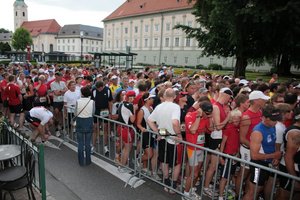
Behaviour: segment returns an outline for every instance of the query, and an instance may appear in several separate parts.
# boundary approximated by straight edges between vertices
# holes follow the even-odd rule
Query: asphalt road
[[[158,199],[160,200],[181,199],[179,195],[171,195],[163,191],[163,187],[149,180],[145,180],[145,183],[136,188],[132,188],[128,186],[124,188],[125,183],[105,170],[93,163],[90,166],[84,167],[79,166],[77,159],[77,153],[65,145],[63,143],[58,149],[57,147],[59,143],[56,139],[50,139],[48,144],[45,145],[46,184],[47,190],[55,200],[61,200],[116,200],[114,199],[123,200],[127,200],[131,199],[138,200],[151,200]]]

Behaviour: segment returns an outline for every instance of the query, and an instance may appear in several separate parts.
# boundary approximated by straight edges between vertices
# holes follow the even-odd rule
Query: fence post
[[[39,146],[39,170],[40,176],[39,174],[40,180],[40,188],[42,196],[42,200],[46,200],[46,185],[45,168],[44,151],[44,146],[45,145],[41,144]]]

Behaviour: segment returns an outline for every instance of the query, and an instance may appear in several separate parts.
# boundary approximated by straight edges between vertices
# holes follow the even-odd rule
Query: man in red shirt
[[[193,112],[188,112],[185,117],[186,137],[186,141],[193,144],[198,145],[203,147],[205,142],[205,132],[208,132],[211,126],[212,120],[210,120],[213,109],[212,105],[209,101],[205,101],[200,103],[200,108]],[[190,188],[194,187],[197,181],[200,170],[201,169],[204,157],[204,151],[193,146],[187,146],[187,152],[189,165],[190,171],[189,169],[189,174],[186,180],[184,195],[184,199],[199,199],[200,197],[196,194],[194,190],[190,190]]]
[[[14,75],[10,75],[8,78],[9,83],[7,85],[5,89],[6,99],[7,97],[10,113],[9,118],[10,122],[13,126],[17,127],[19,126],[21,130],[23,127],[24,119],[24,115],[22,103],[22,97],[19,86],[16,84],[15,83],[15,77]],[[15,124],[15,114],[20,114],[19,121],[19,125]]]
[[[9,113],[8,106],[8,102],[6,96],[5,89],[8,83],[8,78],[9,74],[7,73],[5,73],[1,76],[3,76],[3,80],[0,83],[1,99],[3,103],[3,107],[2,111],[7,118]]]

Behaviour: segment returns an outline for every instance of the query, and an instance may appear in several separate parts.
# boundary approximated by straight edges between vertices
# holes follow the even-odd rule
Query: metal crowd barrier
[[[203,189],[206,174],[209,163],[208,159],[209,155],[216,155],[218,159],[212,183],[212,196],[209,197],[213,199],[217,197],[218,183],[221,176],[219,168],[219,158],[222,157],[230,163],[229,172],[224,192],[225,192],[225,200],[229,192],[229,188],[231,177],[231,165],[233,162],[240,163],[240,165],[247,165],[256,167],[261,170],[265,170],[273,174],[272,191],[271,189],[270,199],[274,199],[276,194],[277,184],[280,175],[292,180],[292,186],[289,199],[292,200],[295,193],[295,182],[300,182],[300,178],[280,171],[279,170],[270,168],[229,155],[184,141],[176,141],[176,144],[181,146],[182,152],[180,172],[177,181],[177,187],[174,187],[175,182],[166,183],[166,179],[159,175],[161,170],[163,171],[157,159],[159,156],[158,146],[163,142],[165,142],[164,157],[164,162],[166,162],[167,140],[155,140],[155,144],[153,150],[155,153],[155,159],[150,158],[149,153],[147,158],[143,157],[144,153],[145,153],[142,148],[142,144],[144,133],[139,133],[134,126],[125,124],[100,116],[95,116],[98,123],[96,129],[99,133],[99,137],[97,137],[94,153],[99,156],[117,165],[125,168],[134,176],[141,178],[146,178],[161,185],[168,190],[184,196],[185,178],[187,167],[189,168],[189,164],[187,160],[187,147],[189,146],[195,150],[199,150],[203,151],[204,157],[203,163],[198,176],[200,183],[197,194],[203,199],[204,193]],[[130,134],[129,130],[131,129],[134,134],[134,138],[132,142],[132,148],[127,160],[126,165],[121,165],[116,155],[124,153],[122,147],[123,143],[123,139],[120,134],[120,129],[126,127],[128,137]],[[76,144],[76,138],[75,134],[69,132],[72,128],[65,124],[65,139],[70,141]],[[108,136],[107,145],[109,150],[109,154],[105,154],[104,127],[107,126],[107,132]],[[243,191],[243,184],[241,184],[238,194],[240,195],[233,197],[237,199],[242,199]],[[169,166],[169,176],[174,177],[174,162],[173,166]],[[192,187],[194,184],[194,178],[196,175],[194,174],[195,166],[188,170],[192,170]],[[147,130],[153,137],[158,138],[159,134],[150,130]],[[258,197],[257,190],[258,185],[256,183],[254,198]],[[241,180],[244,180],[245,167],[243,168]],[[173,160],[177,157],[175,150],[173,154]],[[149,136],[148,145],[150,147],[151,140]],[[146,167],[141,167],[141,166],[146,163]],[[145,163],[141,163],[143,159]]]
[[[138,174],[137,173],[138,163],[136,155],[137,155],[137,137],[136,137],[132,137],[131,150],[129,153],[128,158],[126,164],[121,164],[121,156],[125,153],[123,148],[126,144],[124,142],[122,137],[118,135],[119,130],[126,129],[127,131],[128,137],[131,137],[131,132],[136,136],[137,134],[136,129],[132,126],[113,120],[109,119],[105,117],[94,115],[94,122],[97,122],[97,125],[94,124],[94,130],[97,134],[94,146],[93,143],[93,136],[92,138],[93,154],[106,160],[115,165],[119,167],[119,171],[124,172],[132,173],[132,175],[125,185],[127,185],[132,177]],[[76,127],[73,123],[74,114],[66,113],[64,108],[63,116],[64,118],[64,131],[63,135],[64,141],[68,142],[74,145],[78,145],[77,141],[76,132]],[[75,109],[74,107],[70,107],[64,106],[70,110]],[[106,152],[106,146],[109,152]]]
[[[21,147],[21,155],[13,159],[14,164],[19,165],[23,165],[25,160],[25,152],[28,150],[32,151],[34,157],[37,162],[36,163],[35,171],[33,179],[33,185],[40,191],[42,198],[42,200],[46,200],[46,189],[45,170],[44,149],[44,145],[42,144],[34,144],[29,140],[30,139],[13,128],[8,124],[6,122],[2,122],[1,130],[0,134],[0,144],[11,144],[20,145]]]

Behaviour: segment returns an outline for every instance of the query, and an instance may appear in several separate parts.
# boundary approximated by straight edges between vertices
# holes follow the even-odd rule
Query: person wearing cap
[[[164,93],[164,102],[158,105],[151,114],[148,118],[147,122],[150,128],[155,132],[161,134],[158,138],[158,148],[159,152],[158,159],[162,164],[163,174],[163,183],[176,189],[177,185],[177,181],[181,170],[182,155],[182,149],[177,141],[182,139],[181,131],[180,126],[180,106],[172,102],[176,97],[175,91],[169,87]],[[169,179],[169,167],[173,167],[172,180]],[[169,190],[166,186],[163,190],[174,194],[174,190]],[[164,136],[169,135],[171,136]]]
[[[133,129],[127,126],[118,125],[117,130],[117,132],[120,138],[122,150],[121,151],[121,163],[120,161],[121,166],[119,166],[119,171],[122,173],[129,172],[126,168],[122,168],[122,166],[126,166],[132,147],[134,141],[134,137],[135,137]],[[133,91],[127,91],[123,103],[120,104],[118,108],[118,121],[124,124],[131,125],[133,124],[136,118],[136,114],[137,106],[133,106],[133,101],[135,97],[135,92]]]
[[[281,151],[276,150],[275,144],[276,142],[276,133],[275,126],[277,122],[282,117],[279,109],[277,109],[272,105],[268,105],[263,108],[263,113],[262,121],[254,127],[250,137],[251,137],[250,148],[251,162],[268,167],[277,166],[282,155]],[[245,195],[243,199],[246,200],[251,200],[254,198],[254,194],[259,194],[263,189],[264,184],[269,179],[270,172],[250,165],[250,176],[248,188]]]
[[[213,150],[218,150],[222,141],[222,129],[226,128],[227,123],[231,120],[231,116],[229,112],[230,108],[228,104],[232,99],[233,93],[229,88],[226,87],[222,88],[221,87],[218,98],[214,104],[213,102],[213,111],[212,116],[214,124],[214,130],[211,132],[209,144],[209,148]],[[209,186],[210,183],[213,177],[215,172],[218,159],[217,155],[211,153],[211,157],[209,166],[207,170],[206,175],[204,186],[204,193],[209,196],[212,196],[213,191],[212,190]]]
[[[287,129],[286,130],[283,136],[283,156],[280,162],[279,169],[282,172],[298,177],[300,176],[300,108],[296,108],[294,111],[294,118],[293,116],[294,121],[293,125]],[[286,177],[280,176],[279,175],[280,185],[280,186],[277,199],[289,199],[292,191],[291,190],[293,182],[292,180]],[[296,181],[295,180],[294,189],[294,194],[293,199],[296,199],[295,191],[299,191],[300,187],[300,183]]]
[[[114,75],[113,75],[110,80],[111,80],[111,83],[109,87],[111,91],[113,96],[114,96],[116,91],[120,86],[118,83],[118,76]]]
[[[205,102],[200,102],[199,107],[196,111],[188,112],[185,117],[186,141],[195,145],[204,146],[205,142],[205,133],[209,131],[212,124],[211,117],[212,112],[213,108],[212,104],[208,101],[203,101]],[[195,186],[203,163],[204,157],[204,151],[188,145],[187,148],[188,164],[189,168],[189,172],[187,176],[184,193],[184,199],[200,199],[199,195],[195,193],[195,191],[190,189]]]
[[[142,147],[144,151],[144,153],[142,156],[143,171],[150,174],[157,180],[161,180],[159,176],[158,176],[156,172],[157,166],[157,158],[158,154],[156,149],[153,148],[157,145],[155,139],[154,135],[148,132],[150,128],[147,123],[147,120],[151,113],[153,111],[152,106],[154,102],[155,95],[151,95],[150,93],[146,92],[142,97],[139,104],[143,105],[139,110],[137,114],[136,123],[137,127],[142,135]],[[151,166],[146,165],[151,162]]]
[[[263,92],[257,90],[253,90],[249,95],[250,106],[242,115],[240,126],[240,149],[241,159],[248,161],[250,161],[250,148],[249,150],[250,142],[250,137],[254,127],[259,123],[261,122],[262,116],[262,109],[270,98],[270,97],[265,95]],[[242,165],[236,181],[236,189],[237,197],[240,190],[241,183],[248,177],[249,173],[249,166],[245,165]],[[240,179],[242,178],[242,173],[244,173],[244,180]]]
[[[51,91],[53,92],[53,104],[52,104],[54,112],[54,116],[56,120],[57,120],[55,124],[56,126],[55,132],[57,137],[60,137],[61,133],[59,132],[63,129],[62,124],[63,118],[62,114],[62,110],[64,105],[64,94],[68,89],[64,81],[62,81],[62,76],[63,76],[61,72],[56,72],[55,75],[55,81],[50,84]]]
[[[196,89],[196,85],[194,81],[189,81],[191,82],[188,82],[184,89],[184,91],[188,93],[187,100],[187,108],[189,108],[194,104],[195,100],[193,97],[194,93],[195,95]]]

